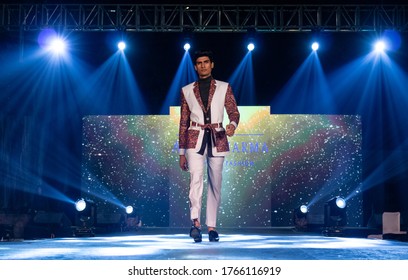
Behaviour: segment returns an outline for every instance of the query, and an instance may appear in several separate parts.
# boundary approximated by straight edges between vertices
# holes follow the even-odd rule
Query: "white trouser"
[[[190,214],[191,220],[197,219],[200,221],[201,210],[204,180],[204,168],[207,164],[208,183],[206,215],[206,225],[209,227],[216,227],[217,215],[221,201],[222,169],[223,171],[224,157],[207,157],[207,149],[205,150],[204,155],[198,154],[198,153],[188,149],[186,152],[186,156],[188,161],[188,166],[190,174],[190,189],[189,193],[190,207]]]

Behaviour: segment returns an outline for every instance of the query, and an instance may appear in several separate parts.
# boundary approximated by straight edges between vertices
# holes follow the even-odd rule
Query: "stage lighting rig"
[[[183,29],[184,43],[183,47],[186,52],[190,50],[192,45],[193,39],[193,37],[194,27],[190,26],[184,26]]]
[[[311,47],[313,51],[317,51],[319,48],[319,43],[318,42],[314,42],[311,46]]]
[[[185,43],[184,46],[184,50],[187,51],[191,48],[191,47],[190,43]]]
[[[126,43],[124,41],[120,41],[117,46],[119,47],[117,48],[121,51],[124,51],[126,47]]]
[[[126,214],[130,215],[131,214],[135,211],[134,210],[133,206],[130,206],[130,205],[126,207],[125,210]]]
[[[293,221],[295,228],[295,230],[302,231],[308,230],[307,229],[308,222],[307,220],[308,208],[306,205],[302,205],[294,209],[293,216]]]
[[[256,48],[255,47],[254,43],[249,43],[247,46],[248,51],[252,51]]]
[[[382,53],[387,49],[387,45],[385,41],[381,40],[380,40],[375,43],[374,48],[377,53]]]
[[[125,206],[126,217],[124,226],[124,230],[128,231],[133,230],[137,230],[142,226],[142,222],[140,217],[136,212],[134,207],[130,205],[126,207]]]
[[[76,236],[95,236],[94,232],[96,221],[96,207],[95,203],[91,200],[86,199],[82,198],[75,201],[75,207],[77,211],[76,218],[73,235]]]
[[[336,196],[327,201],[324,205],[324,226],[325,228],[323,232],[325,236],[343,236],[343,229],[346,224],[346,209],[347,203],[342,197]]]
[[[255,49],[255,44],[257,40],[257,31],[255,27],[248,27],[247,30],[246,38],[247,46],[248,51],[251,52]]]

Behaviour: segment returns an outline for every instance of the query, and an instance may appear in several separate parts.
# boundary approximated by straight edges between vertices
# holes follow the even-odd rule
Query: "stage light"
[[[256,46],[252,43],[250,43],[247,45],[247,49],[250,51],[253,51],[255,47]]]
[[[96,205],[93,201],[80,198],[75,203],[75,207],[77,211],[74,230],[73,235],[76,236],[94,236],[94,227],[96,223],[97,218],[96,211]]]
[[[376,42],[374,46],[375,51],[379,53],[383,52],[385,51],[387,47],[385,42],[381,40],[380,40]]]
[[[336,196],[329,200],[324,204],[324,218],[325,234],[333,236],[336,235],[342,235],[343,231],[343,228],[346,224],[346,209],[347,203],[342,197]]]
[[[317,51],[319,48],[319,44],[316,42],[314,42],[311,46],[311,47],[313,51]]]
[[[118,43],[118,49],[122,51],[126,48],[126,43],[122,41]]]
[[[80,215],[86,215],[90,213],[91,213],[93,207],[94,209],[95,205],[93,201],[82,198],[79,198],[75,203],[75,207],[78,212],[82,214]]]
[[[84,211],[86,207],[86,201],[82,198],[80,199],[78,199],[75,203],[75,207],[78,212]]]
[[[125,221],[124,223],[123,230],[128,231],[137,230],[142,226],[142,222],[140,217],[138,213],[136,213],[135,208],[132,206],[128,206],[125,208],[126,214]]]
[[[125,209],[126,213],[128,214],[132,214],[134,210],[133,206],[127,206]]]
[[[60,38],[55,38],[51,40],[49,46],[49,50],[56,54],[59,54],[64,53],[66,48],[66,44],[64,40]]]
[[[183,47],[186,52],[190,50],[191,46],[191,42],[193,42],[193,37],[194,27],[192,26],[187,26],[189,25],[183,27],[183,29],[182,34],[183,32],[183,40],[184,44]]]
[[[184,50],[187,51],[191,48],[191,45],[189,43],[185,43],[184,46]]]
[[[308,222],[307,219],[308,208],[306,205],[302,205],[294,209],[293,222],[296,230],[298,230],[303,231],[307,229]]]
[[[301,205],[299,209],[301,213],[306,214],[308,211],[308,207],[305,205]]]
[[[343,198],[339,197],[337,197],[335,201],[336,202],[336,206],[341,209],[342,209],[346,207],[346,202]]]
[[[56,32],[55,30],[47,28],[43,30],[39,33],[38,38],[37,40],[40,47],[47,52],[57,56],[62,56],[65,54],[67,47],[67,43],[66,38],[65,38]]]

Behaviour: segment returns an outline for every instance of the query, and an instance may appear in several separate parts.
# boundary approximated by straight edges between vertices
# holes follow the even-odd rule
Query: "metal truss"
[[[110,31],[121,30],[141,32],[245,32],[250,29],[259,32],[308,32],[313,31],[346,32],[381,31],[387,29],[391,29],[403,32],[408,31],[408,5],[188,5],[182,4],[167,5],[139,4],[0,4],[0,30],[11,31],[33,31],[51,27],[69,31]]]

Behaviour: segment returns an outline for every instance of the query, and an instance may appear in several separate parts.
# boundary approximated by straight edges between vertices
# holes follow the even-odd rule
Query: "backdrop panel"
[[[241,120],[235,136],[229,139],[231,152],[225,160],[220,218],[220,227],[253,227],[286,226],[292,225],[293,209],[303,203],[309,204],[311,214],[322,215],[324,202],[337,195],[348,197],[348,226],[362,226],[362,199],[360,194],[362,161],[361,150],[361,121],[359,116],[353,115],[272,115],[268,106],[240,106]],[[124,205],[134,205],[146,226],[161,226],[182,227],[190,225],[189,216],[188,190],[189,174],[180,170],[178,163],[178,133],[179,107],[170,107],[170,115],[146,115],[142,116],[130,115],[97,115],[83,117],[83,165],[82,188],[83,196],[93,199],[98,204],[98,211],[122,214]]]

